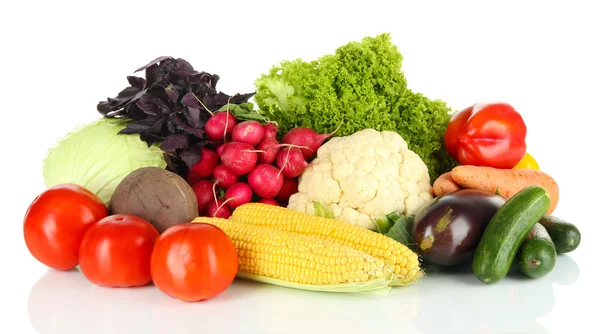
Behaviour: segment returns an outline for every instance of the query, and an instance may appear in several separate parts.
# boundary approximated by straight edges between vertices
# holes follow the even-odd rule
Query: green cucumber
[[[532,278],[537,278],[545,276],[552,271],[556,263],[557,254],[555,246],[547,230],[540,223],[536,223],[524,240],[520,246],[517,256],[517,261],[522,272],[526,275]]]
[[[539,223],[543,225],[547,231],[555,245],[557,253],[567,253],[573,251],[579,246],[581,239],[581,235],[577,227],[573,224],[551,215],[545,215],[540,219]]]
[[[480,281],[490,284],[497,282],[506,276],[514,260],[519,247],[529,232],[548,210],[551,200],[547,190],[542,187],[536,185],[525,188],[518,192],[501,206],[487,225],[475,251],[472,268],[475,275]]]

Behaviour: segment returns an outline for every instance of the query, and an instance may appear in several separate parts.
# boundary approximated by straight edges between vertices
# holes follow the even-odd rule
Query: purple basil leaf
[[[180,76],[190,76],[197,75],[200,73],[196,71],[197,70],[186,68],[174,68],[172,71],[172,73]]]
[[[137,94],[141,89],[136,88],[138,87],[133,87],[131,86],[124,89],[117,95],[116,99],[122,100],[126,100],[131,98]]]
[[[171,117],[171,119],[174,125],[179,129],[183,131],[193,135],[199,138],[204,138],[205,132],[203,128],[194,128],[194,127],[187,124],[178,117],[176,115],[175,117]]]
[[[194,70],[193,66],[187,61],[185,59],[181,58],[177,58],[175,61],[176,63],[176,67],[179,68]]]
[[[202,152],[200,148],[194,148],[196,147],[181,151],[179,154],[179,158],[185,163],[188,168],[192,168],[200,159],[202,154],[201,152]]]
[[[177,117],[169,117],[167,121],[166,122],[166,126],[168,133],[179,133],[184,132],[175,124],[174,119]]]
[[[189,124],[195,128],[199,128],[205,124],[201,124],[200,117],[201,112],[198,106],[198,108],[191,107],[187,107],[184,111],[184,115],[186,118]]]
[[[230,103],[235,104],[240,104],[248,102],[248,100],[254,96],[255,94],[255,92],[251,92],[253,93],[241,94],[236,94],[231,98]]]
[[[138,107],[146,113],[152,115],[164,114],[166,115],[170,114],[170,109],[164,101],[157,97],[147,94],[139,99],[136,104]]]
[[[165,138],[160,147],[163,151],[171,153],[175,153],[179,149],[184,149],[184,150],[188,148],[189,140],[187,136],[182,134],[171,134]]]
[[[170,102],[177,102],[177,101],[179,98],[179,92],[174,84],[169,84],[165,89],[165,91],[166,95]]]
[[[163,156],[167,165],[167,170],[174,172],[182,176],[182,177],[186,175],[187,168],[181,168],[183,163],[182,164],[181,160],[167,153],[164,153]]]
[[[216,89],[217,82],[218,82],[220,78],[217,74],[212,74],[214,75],[210,75],[210,80],[207,84],[213,89]]]
[[[135,76],[127,76],[127,79],[130,85],[140,90],[144,89],[145,83],[146,82],[145,79]]]
[[[131,122],[127,124],[126,128],[122,129],[119,133],[128,134],[145,132],[149,132],[159,134],[165,121],[166,120],[164,116],[150,116],[143,119],[143,120]]]
[[[136,103],[136,106],[142,110],[145,113],[149,115],[153,115],[155,116],[160,114],[161,113],[158,106],[152,101],[152,97],[148,95],[144,95],[143,97],[139,99]]]
[[[218,93],[218,94],[210,96],[206,96],[202,101],[206,106],[208,108],[212,111],[217,109],[224,105],[227,105],[229,100],[230,96],[221,92]]]
[[[160,136],[150,133],[140,133],[140,139],[148,144],[148,147],[155,143],[162,142],[164,138]]]
[[[199,103],[194,93],[190,92],[183,96],[180,102],[181,102],[181,104],[187,107],[192,107],[197,108],[199,107]]]
[[[101,114],[106,116],[108,114],[112,111],[113,111],[111,107],[109,105],[108,101],[102,101],[98,103],[97,108],[97,112],[98,110]]]
[[[135,121],[139,121],[147,117],[148,115],[135,104],[128,104],[124,109],[125,114],[127,114],[131,119]]]
[[[173,59],[173,57],[169,56],[162,56],[153,60],[147,64],[141,67],[134,71],[134,73],[144,70],[161,62],[168,59]]]
[[[145,72],[146,78],[146,88],[148,88],[153,87],[156,82],[160,80],[161,75],[160,73],[160,69],[157,65],[153,65],[149,67],[147,67]]]

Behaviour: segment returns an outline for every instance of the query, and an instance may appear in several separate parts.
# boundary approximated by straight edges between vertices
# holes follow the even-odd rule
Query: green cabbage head
[[[140,139],[139,135],[123,134],[117,134],[126,124],[120,120],[102,118],[75,129],[57,142],[49,151],[43,163],[43,176],[46,187],[64,183],[74,183],[82,186],[97,194],[107,205],[117,185],[123,180],[123,178],[136,169],[149,166],[165,168],[166,164],[161,150],[157,147],[148,145]]]

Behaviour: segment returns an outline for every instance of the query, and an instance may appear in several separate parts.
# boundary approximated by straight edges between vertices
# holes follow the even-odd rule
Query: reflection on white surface
[[[560,256],[555,270],[544,278],[533,280],[512,276],[494,285],[484,285],[467,271],[460,273],[446,273],[430,269],[427,276],[419,283],[410,287],[396,289],[388,295],[348,295],[307,292],[236,280],[232,286],[219,296],[211,300],[195,303],[185,303],[165,295],[153,286],[130,289],[108,289],[92,285],[78,271],[64,272],[48,271],[31,289],[28,301],[28,315],[33,326],[40,334],[69,333],[174,333],[312,333],[316,332],[373,333],[491,333],[515,331],[530,333],[547,333],[535,318],[548,316],[556,302],[552,284],[566,285],[575,283],[579,276],[579,267],[569,256]]]

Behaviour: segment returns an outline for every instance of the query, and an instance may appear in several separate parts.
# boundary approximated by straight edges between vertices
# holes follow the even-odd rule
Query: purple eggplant
[[[412,240],[415,245],[415,249],[423,259],[431,263],[446,266],[456,265],[466,260],[472,255],[476,248],[485,228],[495,213],[507,201],[504,197],[490,192],[471,189],[463,189],[446,195],[438,197],[428,205],[424,207],[416,214],[412,231]]]

